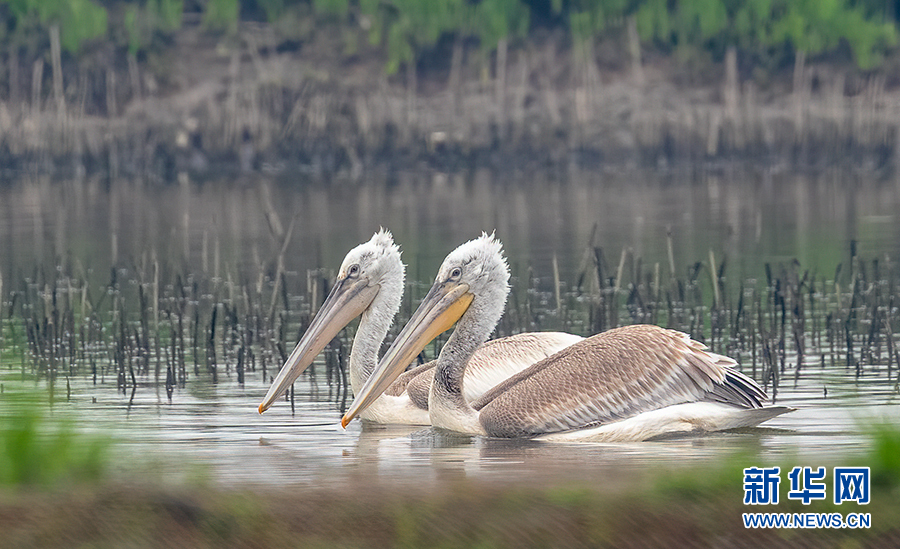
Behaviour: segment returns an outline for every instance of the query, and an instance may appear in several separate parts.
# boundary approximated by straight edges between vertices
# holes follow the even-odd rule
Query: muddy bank
[[[871,515],[871,529],[801,529],[743,528],[742,513],[754,511],[807,514],[808,508],[789,502],[757,510],[741,503],[740,470],[728,478],[716,473],[699,482],[694,476],[675,473],[672,481],[637,479],[552,484],[537,478],[537,487],[486,485],[462,479],[447,483],[439,492],[405,491],[360,480],[360,484],[339,489],[286,488],[282,490],[213,490],[196,487],[170,489],[125,485],[71,490],[67,492],[0,492],[0,524],[9,547],[114,546],[141,547],[444,547],[753,547],[895,547],[900,534],[896,526],[897,508],[886,491],[879,491],[870,506],[839,509],[842,515],[853,511]]]
[[[630,63],[616,47],[598,48],[591,63],[567,50],[563,41],[552,36],[484,61],[458,44],[447,47],[447,59],[431,59],[389,78],[378,55],[342,55],[337,44],[319,43],[284,51],[265,26],[247,26],[227,45],[188,26],[178,35],[171,52],[150,66],[143,63],[62,72],[65,85],[54,85],[49,67],[34,66],[31,98],[12,97],[0,103],[0,166],[10,172],[129,175],[171,180],[180,173],[201,174],[224,171],[282,172],[296,169],[357,177],[371,169],[398,169],[426,165],[447,171],[475,167],[561,168],[571,164],[667,167],[684,163],[733,161],[799,169],[838,166],[877,170],[894,168],[900,160],[900,91],[889,87],[883,74],[860,75],[833,65],[800,64],[780,83],[743,74],[734,56],[699,77],[685,77],[672,58]]]

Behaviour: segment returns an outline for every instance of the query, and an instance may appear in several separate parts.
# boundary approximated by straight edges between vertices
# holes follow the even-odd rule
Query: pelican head
[[[379,325],[389,326],[401,303],[405,268],[400,257],[400,252],[389,231],[382,229],[368,241],[355,247],[346,255],[330,293],[303,336],[283,366],[259,407],[259,413],[263,413],[300,375],[332,339],[357,316],[388,315]]]
[[[487,339],[502,315],[509,290],[509,271],[500,241],[492,234],[483,233],[479,237],[463,244],[446,257],[439,270],[433,285],[413,315],[379,363],[378,367],[357,396],[342,420],[343,427],[375,401],[415,358],[430,341],[453,326],[457,322],[470,324],[470,329],[456,330],[451,338],[466,338],[461,344],[472,351]]]

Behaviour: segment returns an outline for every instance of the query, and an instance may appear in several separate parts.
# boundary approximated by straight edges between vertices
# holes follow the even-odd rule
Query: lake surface
[[[276,256],[292,218],[296,223],[285,260],[289,273],[317,269],[335,270],[346,252],[384,225],[402,246],[410,280],[430,282],[442,258],[458,244],[493,229],[505,246],[514,275],[522,276],[530,266],[538,277],[549,279],[553,255],[557,255],[562,281],[574,281],[588,246],[601,246],[614,264],[625,247],[649,264],[667,265],[667,233],[671,233],[676,268],[707,259],[710,250],[729,261],[728,273],[737,278],[760,276],[763,263],[797,258],[806,268],[830,271],[849,257],[851,240],[857,242],[860,256],[899,255],[900,241],[897,207],[900,202],[900,182],[838,172],[815,175],[770,174],[577,172],[553,177],[543,174],[500,174],[482,170],[468,175],[424,173],[375,176],[361,182],[323,182],[301,175],[274,180],[261,178],[163,185],[131,181],[57,181],[45,178],[0,182],[0,251],[4,278],[70,259],[98,272],[110,265],[131,266],[153,255],[165,264],[218,277],[230,269],[245,273]]]
[[[285,245],[283,279],[290,302],[302,308],[310,271],[330,279],[347,251],[384,225],[402,247],[412,294],[407,309],[426,291],[445,253],[483,231],[495,231],[506,247],[517,291],[552,292],[554,257],[563,291],[574,287],[585,268],[585,251],[598,246],[614,269],[623,249],[669,274],[668,234],[677,270],[714,255],[726,261],[730,288],[736,292],[738,281],[764,277],[764,264],[793,261],[829,280],[838,264],[848,262],[853,242],[860,257],[888,262],[900,254],[900,185],[841,171],[815,175],[732,172],[705,173],[579,172],[555,175],[480,171],[464,175],[425,173],[374,176],[361,182],[314,180],[305,175],[162,185],[133,181],[58,181],[42,178],[0,182],[0,320],[6,324],[2,345],[19,345],[10,336],[13,296],[45,272],[77,272],[94,296],[102,295],[113,270],[125,280],[146,280],[149,265],[158,264],[162,281],[179,273],[205,279],[271,283],[280,249]],[[133,399],[117,389],[114,374],[95,385],[87,374],[71,377],[71,401],[57,403],[53,410],[74,412],[85,430],[114,433],[123,469],[134,457],[158,463],[164,477],[176,482],[197,473],[197,464],[206,464],[212,481],[220,484],[329,485],[365,478],[416,485],[463,477],[518,481],[543,477],[604,479],[625,470],[717,460],[736,452],[760,450],[761,460],[811,466],[859,455],[866,447],[865,426],[876,419],[900,419],[895,370],[889,380],[886,366],[867,367],[861,376],[841,365],[822,366],[822,350],[809,349],[797,383],[789,370],[778,389],[777,402],[798,409],[758,429],[636,444],[547,444],[458,437],[430,429],[402,427],[363,427],[358,420],[343,432],[335,387],[327,384],[321,368],[314,380],[305,375],[295,386],[295,409],[282,400],[261,417],[255,409],[268,387],[260,371],[248,372],[241,386],[233,370],[223,370],[214,384],[206,375],[190,376],[186,385],[174,389],[171,401],[152,375],[138,377]],[[7,358],[0,372],[10,384],[22,362]]]
[[[365,425],[355,420],[345,432],[339,425],[340,415],[333,403],[314,395],[308,382],[297,382],[294,413],[288,403],[281,401],[260,417],[254,410],[268,386],[254,382],[240,388],[231,381],[177,392],[172,403],[150,391],[139,391],[133,404],[107,387],[84,387],[82,396],[56,409],[73,409],[83,420],[82,429],[114,434],[123,469],[131,474],[136,463],[155,463],[163,478],[174,483],[201,475],[217,484],[339,486],[360,477],[393,485],[421,486],[456,478],[519,482],[524,479],[590,480],[613,479],[620,473],[662,466],[702,465],[703,461],[759,452],[759,462],[817,466],[824,463],[856,462],[867,447],[862,431],[874,420],[897,420],[900,408],[893,387],[879,379],[866,379],[857,384],[852,377],[812,371],[797,388],[783,389],[778,402],[798,408],[795,412],[767,422],[764,427],[733,432],[640,443],[596,444],[591,443],[559,444],[460,437],[432,428]],[[828,386],[828,397],[823,397],[823,388]]]

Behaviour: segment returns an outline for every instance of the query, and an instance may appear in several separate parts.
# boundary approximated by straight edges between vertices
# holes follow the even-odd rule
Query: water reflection
[[[861,396],[848,394],[855,382],[851,376],[835,376],[833,372],[808,372],[796,387],[782,390],[780,402],[796,407],[797,411],[775,419],[758,428],[637,443],[609,444],[586,443],[554,444],[523,440],[501,440],[462,436],[437,429],[408,426],[380,426],[354,421],[345,432],[338,424],[340,414],[329,401],[313,399],[310,383],[298,381],[294,415],[286,402],[280,401],[262,417],[255,412],[255,405],[268,387],[255,381],[242,388],[225,383],[210,392],[180,390],[171,403],[149,392],[138,392],[134,404],[110,387],[77,382],[72,392],[80,397],[53,407],[58,413],[71,412],[80,418],[79,429],[115,435],[117,462],[126,477],[153,463],[165,482],[181,482],[195,474],[199,465],[209,466],[208,477],[216,484],[339,486],[372,480],[392,485],[427,486],[463,478],[515,483],[571,482],[604,482],[626,474],[660,466],[673,467],[726,459],[737,454],[759,455],[759,460],[769,463],[852,460],[866,450],[865,428],[873,421],[900,418],[900,404],[896,395],[878,392]],[[822,396],[822,384],[829,386],[829,397]]]
[[[321,267],[334,270],[347,250],[370,236],[380,225],[390,228],[403,248],[411,279],[429,281],[445,253],[484,230],[496,229],[507,249],[514,275],[525,277],[530,266],[537,277],[549,280],[553,255],[557,256],[562,280],[572,284],[582,266],[585,248],[600,245],[612,259],[627,247],[649,264],[669,265],[666,234],[671,230],[676,269],[708,257],[709,249],[729,261],[727,273],[736,278],[761,275],[761,264],[797,257],[806,268],[830,271],[848,256],[850,240],[858,241],[860,255],[898,254],[900,242],[896,220],[900,194],[894,183],[866,180],[839,172],[816,175],[728,174],[572,173],[559,180],[545,174],[501,174],[483,170],[467,175],[404,173],[391,178],[374,176],[358,184],[325,184],[298,177],[279,180],[225,181],[165,186],[145,185],[138,181],[56,181],[48,178],[0,184],[0,254],[4,279],[41,267],[73,261],[86,270],[96,269],[100,282],[108,276],[107,265],[133,266],[158,258],[164,269],[219,276],[229,273],[246,276],[277,256],[292,218],[297,220],[284,265],[291,274]]]

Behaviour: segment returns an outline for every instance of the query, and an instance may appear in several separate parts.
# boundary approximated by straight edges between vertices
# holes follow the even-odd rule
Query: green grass
[[[892,492],[900,498],[900,447],[900,426],[884,423],[877,423],[871,429],[872,446],[869,453],[868,463],[861,463],[862,466],[868,465],[871,469],[873,487]]]
[[[110,440],[99,436],[87,435],[77,431],[71,419],[51,410],[45,400],[36,395],[12,390],[7,382],[0,397],[0,486],[56,486],[99,481],[104,479],[109,463]]]

